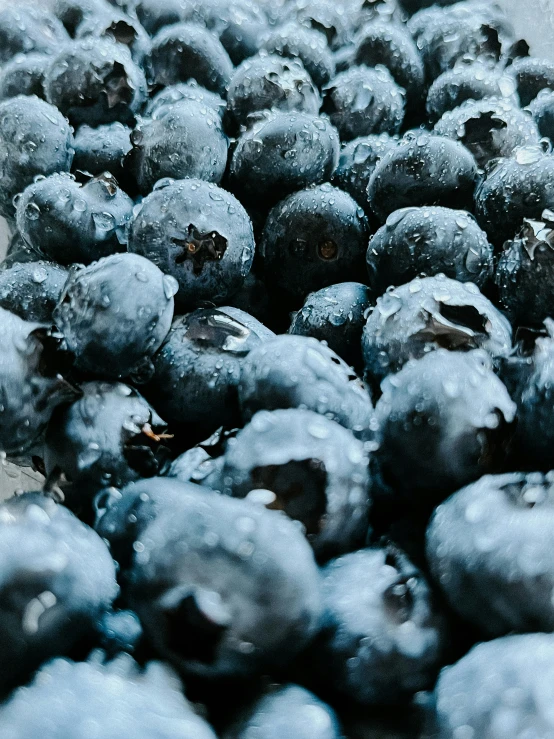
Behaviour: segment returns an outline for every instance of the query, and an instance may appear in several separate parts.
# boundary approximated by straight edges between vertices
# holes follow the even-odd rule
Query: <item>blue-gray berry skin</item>
[[[404,207],[430,205],[471,209],[474,193],[478,178],[478,169],[473,155],[460,143],[447,138],[427,133],[408,132],[403,139],[380,160],[372,174],[368,186],[368,197],[374,213],[383,223],[391,212]]]
[[[106,4],[104,0],[50,0],[49,5],[52,12],[64,26],[71,38],[75,37],[78,27],[84,22],[92,18],[95,14],[104,12],[106,9]]]
[[[462,659],[442,671],[434,692],[434,714],[430,720],[426,736],[435,739],[456,739],[464,734],[475,739],[512,739],[526,734],[546,739],[554,730],[554,721],[550,709],[553,698],[551,692],[554,655],[554,637],[550,634],[534,634],[509,636],[478,644]]]
[[[433,576],[444,592],[452,608],[489,637],[502,636],[510,632],[549,631],[554,630],[554,605],[551,598],[554,585],[554,477],[552,473],[513,473],[485,477],[456,493],[436,509],[427,532],[427,557]]]
[[[332,708],[303,687],[289,683],[281,686],[274,686],[255,700],[241,715],[234,726],[224,735],[224,739],[248,739],[255,734],[264,739],[339,739],[343,736],[337,716]]]
[[[179,735],[188,739],[216,739],[216,735],[206,721],[195,713],[183,694],[181,683],[171,669],[159,662],[149,662],[142,668],[128,655],[119,655],[109,663],[101,653],[93,653],[87,662],[75,662],[65,659],[57,659],[43,666],[29,685],[15,692],[0,710],[0,718],[6,739],[33,739],[39,735],[46,739],[84,739],[91,726],[105,739],[118,739],[123,735],[139,739],[173,739]]]
[[[0,307],[17,315],[24,320],[46,324],[51,324],[53,311],[58,302],[68,276],[67,270],[63,267],[52,262],[40,261],[30,261],[23,263],[16,263],[0,272]]]
[[[228,141],[222,126],[221,117],[217,111],[203,103],[189,100],[185,100],[158,108],[151,119],[142,119],[132,134],[132,166],[140,191],[146,195],[151,192],[157,181],[166,178],[180,179],[191,178],[220,183],[226,168],[228,148]]]
[[[212,183],[191,179],[174,182],[161,182],[158,188],[144,200],[130,228],[129,239],[129,250],[145,257],[155,263],[164,272],[173,276],[179,283],[178,302],[186,306],[196,307],[204,301],[221,304],[238,291],[250,271],[254,256],[255,246],[252,224],[243,206],[234,196]]]
[[[65,265],[87,264],[125,249],[127,227],[132,217],[134,204],[131,198],[120,189],[114,177],[107,172],[81,185],[69,174],[55,174],[32,184],[17,199],[17,226],[26,242],[49,259]]]
[[[541,135],[548,138],[552,141],[554,138],[554,90],[546,89],[540,92],[535,99],[531,102],[527,108],[533,117]]]
[[[485,167],[490,159],[510,156],[517,147],[538,145],[541,137],[535,122],[529,113],[520,109],[516,102],[496,99],[486,100],[469,100],[453,110],[446,112],[434,127],[434,133],[461,142],[474,156],[476,161],[480,167]]]
[[[349,141],[357,137],[373,134],[387,133],[393,135],[398,133],[404,119],[405,93],[397,84],[386,67],[379,65],[373,69],[364,66],[354,67],[339,74],[323,88],[324,98],[322,110],[329,115],[331,122],[337,129],[343,141]]]
[[[127,124],[132,124],[144,105],[147,95],[147,87],[144,72],[133,60],[127,47],[108,38],[85,37],[63,46],[52,60],[45,77],[45,88],[47,100],[58,108],[75,125],[86,124],[96,126],[117,121]]]
[[[491,242],[500,250],[506,240],[513,239],[520,230],[524,219],[532,219],[539,220],[544,210],[554,207],[554,156],[539,146],[517,148],[512,156],[491,163],[482,182],[475,192],[475,214],[480,226],[486,231]]]
[[[15,685],[51,657],[68,653],[83,637],[90,636],[101,613],[109,608],[118,593],[114,563],[105,544],[97,534],[62,506],[40,493],[29,493],[6,500],[0,507],[0,550],[2,554],[2,567],[0,578],[3,596],[3,604],[0,616],[0,654],[3,663],[12,665],[0,677],[0,691]],[[2,720],[3,732],[7,725]]]
[[[361,343],[362,332],[366,322],[366,314],[372,304],[371,293],[367,286],[356,282],[342,282],[322,289],[309,295],[300,310],[294,314],[288,333],[296,335],[310,336],[324,342],[348,364],[358,368],[362,366]]]
[[[512,332],[510,324],[503,314],[471,283],[462,283],[442,275],[432,277],[416,278],[408,283],[387,291],[378,301],[369,314],[363,331],[362,344],[367,378],[379,382],[388,375],[399,371],[409,360],[420,358],[439,348],[455,351],[468,351],[474,349],[484,349],[494,358],[508,357],[512,349]]]
[[[73,507],[85,507],[91,494],[102,488],[111,486],[119,487],[142,477],[151,477],[157,475],[165,460],[163,441],[166,424],[139,394],[136,390],[121,383],[87,382],[82,385],[82,396],[72,404],[59,409],[50,422],[45,439],[43,455],[47,474],[59,469],[73,486],[66,498],[66,504]]]
[[[228,109],[235,122],[240,125],[248,125],[251,120],[250,116],[264,110],[301,111],[314,115],[318,114],[321,102],[318,90],[300,61],[263,52],[246,60],[235,70],[228,87]]]
[[[445,72],[435,79],[428,92],[426,107],[428,115],[432,121],[437,121],[447,112],[455,109],[467,100],[480,100],[488,98],[498,98],[508,101],[517,103],[516,88],[516,83],[510,74],[487,64],[484,60],[477,60],[472,63],[459,65]]]
[[[397,140],[387,134],[374,135],[376,134],[357,138],[347,143],[342,147],[338,164],[331,181],[337,187],[351,195],[364,210],[372,223],[375,219],[372,210],[367,191],[370,178],[379,160],[391,149],[395,146]]]
[[[430,688],[441,665],[446,644],[445,622],[434,601],[431,590],[420,571],[399,550],[371,548],[344,555],[326,565],[321,574],[324,612],[320,633],[309,654],[313,681],[317,684],[353,703],[368,707],[399,704],[408,701],[416,692]]]
[[[87,125],[80,126],[75,133],[75,156],[73,164],[74,170],[92,174],[96,176],[108,172],[114,176],[121,185],[127,173],[126,157],[132,149],[131,138],[131,129],[119,122],[110,123],[95,128]]]
[[[504,385],[492,371],[490,357],[482,350],[463,353],[439,349],[405,365],[398,374],[389,376],[382,384],[382,395],[376,406],[375,418],[380,446],[376,453],[385,481],[391,488],[394,495],[415,509],[424,510],[487,473],[497,472],[504,463],[509,443],[513,434],[516,409]]]
[[[363,271],[363,264],[369,236],[369,225],[363,210],[351,196],[326,183],[291,194],[272,209],[265,224],[260,244],[260,251],[265,279],[297,298],[305,298],[308,293],[338,282],[356,279]]]
[[[166,106],[185,101],[191,101],[200,103],[215,110],[221,117],[225,111],[226,105],[225,100],[217,94],[200,85],[193,79],[185,83],[179,83],[165,87],[152,97],[145,111],[145,116],[149,118],[154,118],[158,117],[158,111]]]
[[[143,533],[150,523],[163,511],[173,510],[181,496],[198,492],[198,488],[180,480],[163,477],[154,477],[147,479],[142,479],[130,483],[121,490],[111,487],[99,494],[95,502],[97,515],[95,529],[108,544],[112,555],[127,576],[135,551],[135,542],[142,537]]]
[[[251,317],[241,311],[229,314],[223,309],[200,309],[179,318],[175,321],[164,344],[154,358],[155,375],[146,390],[147,396],[158,412],[171,424],[199,424],[210,432],[223,425],[239,424],[240,419],[237,390],[240,379],[241,368],[249,352],[273,336],[264,326]]]
[[[13,203],[13,198],[27,187],[37,175],[47,176],[56,172],[70,171],[74,155],[72,130],[63,115],[53,106],[35,96],[19,96],[0,103],[0,168],[3,173],[0,195],[0,216],[13,217],[15,209]]]
[[[517,91],[520,101],[522,107],[528,105],[543,89],[552,89],[554,85],[554,64],[551,60],[531,57],[516,59],[510,67],[508,71],[515,79],[517,87]]]
[[[498,290],[500,304],[515,325],[540,328],[545,320],[549,318],[552,312],[552,301],[554,296],[551,277],[554,273],[554,262],[551,242],[554,237],[554,216],[547,209],[539,219],[524,219],[520,232],[513,238],[504,243],[503,251],[498,259],[495,278]]]
[[[262,198],[274,202],[297,190],[326,181],[330,178],[338,162],[340,143],[337,131],[326,118],[300,113],[275,112],[266,114],[259,123],[254,125],[239,137],[230,165],[230,183],[247,199],[255,202]]]
[[[327,559],[340,553],[350,551],[363,543],[368,530],[368,516],[371,502],[367,455],[363,445],[350,431],[312,411],[297,409],[259,411],[228,445],[221,474],[224,493],[241,498],[247,497],[254,490],[265,490],[273,493],[273,500],[269,505],[285,512],[291,518],[301,522],[318,559]]]
[[[268,53],[280,55],[284,57],[297,58],[301,61],[315,84],[320,88],[331,80],[335,72],[335,64],[332,52],[329,48],[324,33],[312,28],[305,27],[294,21],[289,21],[288,23],[272,28],[262,36],[261,45]]]
[[[0,308],[0,450],[11,456],[21,455],[29,451],[38,443],[55,408],[62,403],[72,400],[75,396],[75,391],[58,375],[51,373],[45,357],[45,337],[47,326],[34,322],[26,322],[16,315]]]
[[[22,53],[15,56],[0,69],[0,99],[6,99],[20,95],[35,95],[40,98],[44,98],[44,78],[45,70],[49,64],[49,55],[42,53]]]
[[[84,371],[93,372],[102,377],[117,379],[133,376],[138,380],[146,379],[151,370],[151,359],[164,341],[170,329],[174,308],[174,298],[177,288],[174,278],[164,274],[151,262],[136,254],[117,254],[103,259],[85,268],[75,268],[68,280],[54,314],[55,323],[62,334],[67,348],[74,355],[76,367]]]
[[[271,410],[291,408],[304,408],[328,417],[363,437],[368,433],[373,406],[367,391],[354,372],[326,345],[310,337],[303,336],[281,335],[262,344],[250,353],[243,364],[239,389],[239,395],[243,416],[247,421],[260,410]]]
[[[352,60],[354,64],[374,67],[379,64],[387,67],[398,85],[406,91],[408,100],[415,103],[421,98],[424,87],[424,68],[422,59],[417,46],[407,30],[399,24],[393,23],[376,22],[367,24],[359,32],[356,39]]]
[[[434,206],[402,208],[390,214],[385,223],[370,239],[366,259],[370,287],[375,298],[392,286],[398,287],[420,276],[430,277],[441,274],[464,283],[470,282],[482,288],[493,274],[493,259],[494,251],[485,233],[477,224],[474,217],[466,211]]]
[[[161,29],[154,38],[150,59],[153,81],[156,85],[166,86],[194,79],[201,85],[218,94],[224,95],[233,73],[233,64],[218,38],[206,29],[196,24],[176,23]]]
[[[83,38],[90,36],[97,38],[108,38],[128,48],[137,65],[142,66],[146,57],[150,52],[152,43],[149,36],[136,17],[130,15],[112,8],[106,8],[105,11],[90,16],[82,21],[79,25],[76,32],[76,38]]]
[[[56,52],[60,45],[70,40],[62,24],[48,10],[30,5],[17,6],[8,6],[2,8],[0,12],[0,63],[4,64],[17,54],[34,52],[48,54],[52,54]]]
[[[297,525],[280,512],[268,510],[262,505],[234,499],[199,487],[182,485],[181,495],[170,508],[162,509],[138,537],[130,580],[130,602],[140,617],[146,633],[160,655],[176,665],[184,675],[205,679],[250,677],[286,666],[316,633],[320,616],[320,588],[317,568],[309,545]]]

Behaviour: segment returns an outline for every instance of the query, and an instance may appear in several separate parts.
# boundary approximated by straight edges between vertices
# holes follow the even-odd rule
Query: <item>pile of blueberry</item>
[[[527,739],[553,739],[554,719],[554,62],[532,57],[494,0],[51,0],[24,1],[0,9],[0,211],[13,236],[0,272],[0,461],[33,468],[44,487],[0,503],[0,739]]]

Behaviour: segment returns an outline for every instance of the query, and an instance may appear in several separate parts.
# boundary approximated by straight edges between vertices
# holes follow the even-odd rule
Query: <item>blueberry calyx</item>
[[[224,257],[228,243],[226,239],[218,233],[214,231],[204,233],[200,231],[193,224],[189,224],[187,234],[184,239],[176,238],[172,239],[173,243],[183,249],[182,253],[176,257],[175,262],[181,264],[188,260],[192,261],[194,274],[200,274],[206,262],[219,261]]]

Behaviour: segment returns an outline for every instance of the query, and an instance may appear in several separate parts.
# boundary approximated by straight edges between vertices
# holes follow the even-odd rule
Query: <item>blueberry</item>
[[[367,191],[370,177],[381,158],[396,145],[396,140],[387,134],[380,134],[361,137],[347,143],[341,149],[339,162],[332,178],[332,183],[352,196],[364,210],[369,218],[373,220]]]
[[[344,5],[340,3],[336,3],[331,0],[319,0],[316,4],[310,0],[293,0],[285,10],[285,19],[291,19],[306,27],[323,33],[326,37],[328,44],[333,50],[337,50],[351,39],[353,27],[352,21]]]
[[[365,388],[350,368],[328,347],[311,337],[282,335],[268,341],[251,352],[243,364],[239,389],[239,396],[244,418],[249,421],[258,410],[268,410],[292,408],[302,408],[317,412],[364,436],[369,427],[372,410],[371,401]]]
[[[84,736],[83,732],[97,731],[105,739],[116,739],[123,734],[138,739],[172,739],[178,733],[191,739],[216,739],[216,735],[205,720],[195,713],[183,695],[180,683],[171,670],[159,663],[149,663],[142,669],[129,655],[121,655],[111,663],[103,664],[100,655],[94,655],[88,662],[73,662],[63,659],[56,659],[42,668],[30,685],[15,692],[0,710],[0,716],[7,739],[32,739],[40,734],[45,739],[79,739]]]
[[[327,184],[294,193],[277,205],[270,213],[263,231],[260,247],[264,273],[276,285],[296,297],[303,298],[310,292],[344,280],[353,280],[362,273],[364,256],[369,236],[369,226],[363,211],[351,196]]]
[[[541,326],[544,320],[551,315],[554,293],[550,287],[552,283],[547,275],[554,272],[551,243],[554,239],[554,214],[546,210],[540,220],[525,219],[520,234],[504,244],[504,249],[498,261],[496,275],[496,281],[498,286],[500,302],[514,323],[519,326]]]
[[[164,88],[151,99],[145,113],[146,117],[151,118],[156,118],[158,111],[166,106],[185,101],[192,101],[213,109],[222,116],[226,107],[226,102],[217,94],[208,90],[200,85],[193,79],[186,83],[179,83]]]
[[[551,60],[532,57],[516,59],[508,69],[515,79],[517,87],[517,92],[522,106],[527,106],[538,95],[540,91],[546,88],[554,89],[554,64]]]
[[[398,549],[370,548],[345,555],[329,563],[322,571],[323,615],[320,634],[310,654],[314,681],[335,694],[364,706],[380,706],[406,702],[418,691],[431,687],[440,664],[445,645],[444,622],[434,603],[430,589],[422,575]]]
[[[200,11],[205,17],[206,26],[217,35],[228,54],[233,64],[237,65],[258,52],[260,48],[260,37],[268,31],[268,18],[255,0],[212,0],[210,2],[200,5]],[[199,6],[194,3],[195,11]]]
[[[59,408],[53,416],[46,434],[44,448],[44,458],[46,470],[49,475],[57,471],[63,472],[72,487],[65,503],[71,507],[84,508],[88,502],[87,498],[103,487],[112,486],[119,487],[142,477],[151,477],[157,475],[168,457],[164,444],[166,425],[142,397],[133,388],[117,383],[89,382],[82,385],[82,397],[70,405]]]
[[[502,24],[494,17],[494,13],[485,11],[484,4],[469,3],[456,3],[452,6],[425,16],[425,22],[421,18],[421,26],[417,14],[408,26],[415,37],[417,46],[424,62],[428,78],[432,80],[455,66],[457,62],[474,61],[480,58],[493,67],[501,57],[503,43]]]
[[[390,214],[385,223],[371,238],[367,252],[367,266],[369,277],[369,284],[374,295],[381,295],[391,286],[400,286],[421,275],[430,277],[442,273],[461,282],[474,282],[479,288],[485,285],[493,273],[493,249],[485,234],[479,227],[472,215],[464,211],[440,207],[403,208]]]
[[[35,95],[40,98],[44,98],[44,78],[45,70],[49,63],[49,55],[42,53],[30,53],[26,54],[17,54],[0,69],[0,99],[2,100],[20,95]]]
[[[0,692],[27,678],[29,673],[53,656],[67,653],[83,639],[91,636],[97,619],[104,610],[108,609],[118,592],[114,563],[105,544],[93,530],[83,524],[66,509],[40,493],[29,493],[6,500],[0,507],[0,549],[2,557],[2,571],[0,577],[2,592],[2,611],[0,617],[0,656],[4,664],[10,663],[10,669],[3,672],[0,681]],[[2,724],[5,733],[7,724],[5,715]],[[17,731],[12,736],[23,737]]]
[[[228,93],[228,110],[237,124],[248,125],[252,120],[252,116],[264,110],[275,109],[286,111],[300,111],[315,115],[319,112],[321,100],[317,89],[300,61],[263,52],[244,61],[235,71],[229,84]]]
[[[230,165],[231,182],[239,190],[244,198],[257,201],[261,198],[270,202],[275,202],[286,195],[309,185],[324,182],[330,178],[338,162],[340,141],[336,129],[325,119],[303,113],[276,112],[269,115],[239,137]]]
[[[398,144],[382,157],[373,172],[368,185],[368,198],[376,215],[383,223],[391,212],[398,209],[411,206],[432,205],[470,209],[478,176],[476,163],[474,157],[461,143],[439,136],[426,133],[408,133]]]
[[[52,60],[45,77],[45,88],[47,100],[54,105],[76,125],[85,124],[96,126],[117,121],[131,125],[145,102],[147,93],[146,80],[142,69],[135,64],[128,49],[110,38],[85,37],[65,45]]]
[[[540,219],[544,209],[554,208],[554,155],[544,152],[540,146],[518,148],[511,157],[499,160],[491,165],[475,194],[475,213],[480,226],[486,231],[492,243],[501,248],[505,241],[517,235],[523,225],[524,219]]]
[[[84,38],[90,36],[97,38],[107,38],[117,42],[127,47],[136,63],[142,65],[151,50],[152,43],[149,36],[138,20],[124,13],[113,9],[87,17],[78,27],[75,38]]]
[[[144,195],[151,192],[156,182],[165,178],[181,179],[196,178],[217,183],[221,181],[227,165],[228,140],[223,131],[220,114],[202,103],[188,100],[183,101],[159,108],[152,119],[142,119],[133,132],[131,138],[133,144],[132,165],[139,188]]]
[[[111,552],[123,572],[123,579],[127,579],[135,551],[135,544],[150,523],[164,510],[172,510],[180,497],[187,493],[196,492],[196,488],[174,479],[155,477],[131,482],[121,490],[112,487],[100,492],[94,502],[97,515],[95,529],[108,544]]]
[[[311,28],[307,28],[294,21],[289,22],[271,29],[262,38],[261,42],[262,48],[271,54],[278,54],[284,57],[295,58],[300,60],[315,84],[320,88],[331,80],[335,73],[335,64],[333,55],[329,48],[324,33]]]
[[[199,424],[213,430],[219,426],[235,424],[239,418],[237,392],[241,368],[248,353],[268,338],[267,330],[254,319],[241,311],[233,316],[216,309],[199,309],[176,320],[163,346],[154,359],[155,374],[147,392],[148,397],[158,412],[172,424]]]
[[[540,473],[515,473],[506,475],[486,476],[453,495],[435,511],[427,533],[427,556],[433,575],[442,588],[452,608],[489,637],[501,636],[512,631],[552,631],[554,627],[554,607],[551,597],[554,581],[554,561],[550,544],[554,530],[554,477],[552,472],[544,476]],[[487,539],[486,549],[481,543]]]
[[[76,393],[60,376],[55,374],[54,365],[48,361],[48,345],[45,328],[36,322],[28,322],[0,307],[0,341],[2,361],[0,365],[0,396],[2,400],[0,415],[0,450],[12,456],[21,455],[29,451],[38,443],[55,408],[62,403],[72,400]]]
[[[447,112],[453,110],[468,100],[478,100],[490,98],[497,98],[510,102],[516,101],[516,86],[512,77],[508,74],[495,67],[491,67],[483,61],[476,61],[470,64],[460,64],[445,72],[435,79],[429,90],[426,104],[427,112],[432,121],[437,121]]]
[[[52,317],[53,311],[60,297],[68,275],[66,269],[52,262],[38,261],[31,261],[23,263],[17,263],[0,272],[0,307],[13,313],[26,321],[48,324],[52,323]]]
[[[50,0],[49,5],[53,13],[63,25],[70,36],[74,37],[80,24],[97,14],[106,12],[110,6],[103,0]]]
[[[233,73],[233,65],[227,53],[216,36],[200,26],[194,24],[176,23],[160,30],[158,34],[154,37],[150,61],[155,84],[165,86],[194,79],[201,85],[218,94],[224,95]]]
[[[513,429],[516,408],[503,384],[490,369],[491,362],[483,350],[465,354],[439,349],[407,365],[397,374],[386,379],[382,385],[383,394],[377,404],[375,414],[379,432],[380,449],[376,452],[384,477],[396,496],[415,509],[424,509],[485,474],[498,471],[503,463]]]
[[[279,512],[266,510],[262,505],[234,499],[193,486],[174,482],[182,491],[171,507],[161,507],[158,514],[139,536],[131,576],[130,599],[152,644],[163,657],[176,665],[184,675],[201,678],[246,677],[287,665],[314,634],[320,617],[320,598],[318,574],[310,547],[296,525]]]
[[[364,447],[349,431],[338,424],[309,410],[289,409],[257,413],[246,427],[228,445],[221,474],[224,484],[222,492],[241,498],[247,497],[252,491],[262,490],[271,492],[269,507],[284,511],[291,518],[301,522],[318,559],[325,559],[353,549],[362,544],[368,529],[369,495],[368,462]]]
[[[75,269],[70,276],[54,313],[54,320],[63,335],[67,348],[74,355],[76,368],[104,377],[116,379],[133,376],[137,381],[148,375],[151,367],[151,358],[162,344],[170,329],[174,307],[173,297],[178,289],[175,280],[162,272],[148,260],[134,254],[117,254],[100,260],[85,268]]]
[[[550,471],[552,467],[551,451],[554,440],[551,419],[554,411],[551,389],[554,378],[554,342],[552,338],[554,329],[549,318],[546,322],[548,336],[538,338],[530,355],[521,357],[516,356],[502,365],[503,380],[510,386],[512,396],[518,407],[518,422],[511,452],[511,462],[515,469]]]
[[[409,103],[417,102],[421,98],[424,80],[424,71],[423,64],[420,54],[409,33],[399,23],[373,22],[363,27],[358,34],[352,59],[353,64],[370,66],[383,65],[388,69],[398,85],[405,90]]]
[[[533,117],[541,135],[554,141],[554,90],[546,89],[541,91],[533,101],[529,104],[528,109]]]
[[[341,739],[342,735],[337,716],[331,707],[324,703],[306,689],[294,684],[286,684],[274,688],[259,697],[240,717],[233,727],[224,735],[226,739],[248,739],[255,734],[261,739]]]
[[[251,268],[255,247],[252,225],[246,211],[232,195],[213,184],[191,179],[167,184],[157,189],[143,201],[129,232],[129,250],[142,255],[155,263],[165,272],[173,276],[179,283],[178,301],[185,305],[196,307],[202,302],[221,303],[240,289]]]
[[[134,9],[140,22],[150,35],[154,35],[166,26],[176,24],[182,21],[188,4],[182,0],[166,0],[162,3],[157,0],[138,0],[135,5]],[[200,18],[195,18],[195,21],[200,21]]]
[[[289,330],[290,334],[313,337],[324,342],[346,362],[350,365],[360,367],[362,363],[360,347],[363,328],[366,320],[366,313],[372,303],[370,290],[364,285],[354,282],[344,282],[324,288],[309,295],[303,306],[294,316]]]
[[[363,67],[353,67],[335,77],[324,89],[323,111],[329,115],[331,121],[339,132],[342,141],[347,141],[365,135],[385,133],[394,134],[398,132],[404,119],[404,95],[386,68],[379,65],[374,69]]]
[[[469,100],[456,109],[445,113],[435,126],[434,133],[462,142],[474,156],[479,166],[484,167],[490,159],[510,156],[517,147],[538,145],[540,141],[540,134],[532,117],[513,103],[499,100],[483,100],[477,101]]]
[[[431,725],[432,736],[441,739],[454,739],[465,734],[476,739],[487,739],[493,736],[497,739],[509,739],[527,734],[545,738],[554,729],[554,723],[548,707],[551,701],[550,690],[550,678],[554,656],[554,638],[549,634],[531,634],[510,636],[478,644],[456,664],[443,670],[435,689],[435,718]]]
[[[56,108],[35,96],[19,96],[0,103],[0,168],[3,173],[0,195],[0,215],[10,217],[14,216],[13,198],[30,184],[37,175],[49,175],[55,172],[69,171],[74,156],[72,131],[66,120]]]
[[[53,15],[45,9],[22,4],[23,6],[4,7],[0,12],[0,63],[7,62],[18,53],[25,53],[35,52],[49,54],[55,53],[60,44],[65,43],[69,38],[61,22]]]
[[[98,176],[106,172],[112,174],[119,183],[124,182],[127,175],[126,157],[132,149],[131,138],[131,129],[119,122],[115,122],[94,128],[87,125],[80,126],[75,135],[75,157],[73,163],[74,170]]]
[[[119,188],[113,176],[106,173],[81,185],[69,174],[54,174],[29,186],[17,200],[17,222],[19,230],[26,242],[49,258],[65,265],[76,263],[88,264],[100,258],[122,250],[126,241],[126,228],[132,217],[133,201]]]
[[[175,478],[181,482],[202,484],[206,487],[211,486],[203,481],[211,473],[214,466],[214,461],[208,452],[201,446],[195,446],[183,453],[175,459],[166,473],[166,477]]]

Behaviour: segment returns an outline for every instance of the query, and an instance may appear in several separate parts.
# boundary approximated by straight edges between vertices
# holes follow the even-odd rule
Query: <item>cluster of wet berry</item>
[[[554,734],[554,193],[554,63],[533,57],[494,1],[468,0],[51,0],[11,4],[0,11],[0,210],[13,236],[0,272],[0,451],[2,458],[43,474],[44,488],[0,503],[0,738],[7,739],[407,739],[550,739]]]

